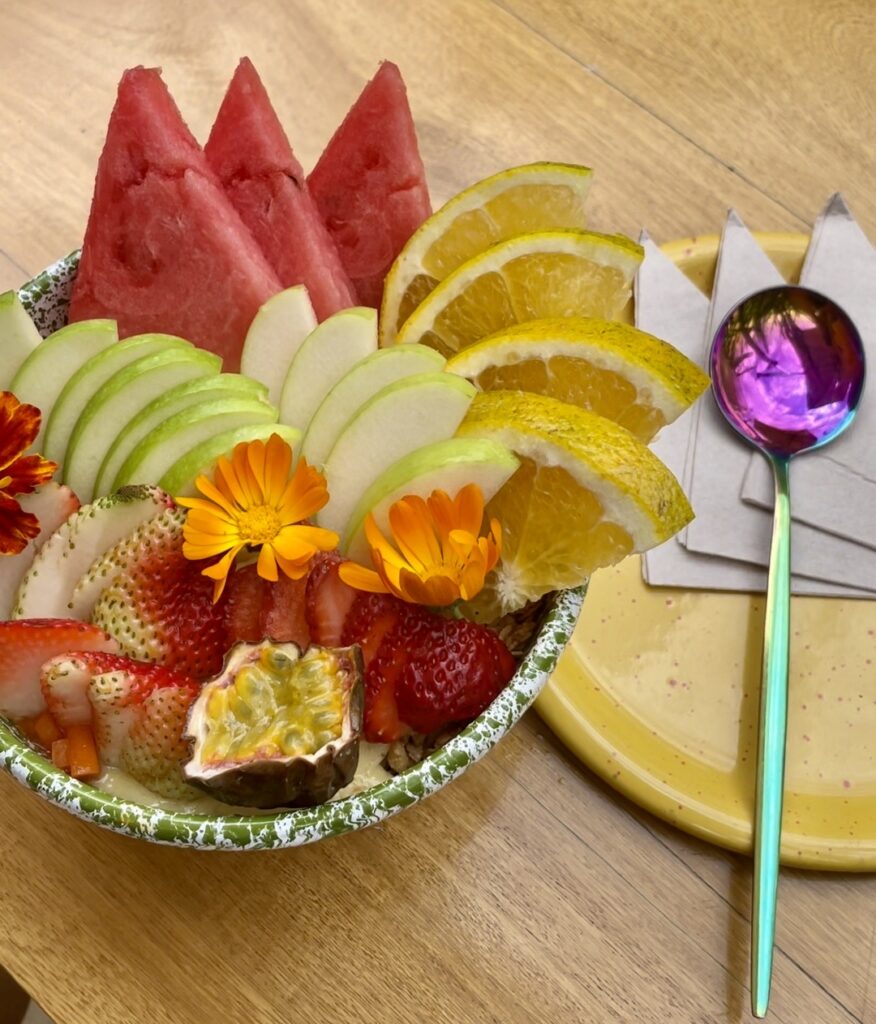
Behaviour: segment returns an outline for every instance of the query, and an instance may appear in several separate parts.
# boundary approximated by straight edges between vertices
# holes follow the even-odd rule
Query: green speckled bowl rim
[[[575,628],[586,590],[584,586],[555,594],[542,627],[511,681],[484,713],[433,754],[400,775],[356,795],[311,808],[248,816],[175,813],[116,798],[68,776],[27,744],[9,724],[0,719],[0,766],[51,803],[109,830],[154,842],[202,849],[244,850],[277,849],[302,845],[373,825],[437,791],[486,754],[524,714],[546,683]],[[20,290],[20,297],[44,336],[64,324],[71,286],[79,260],[76,252],[52,265]]]

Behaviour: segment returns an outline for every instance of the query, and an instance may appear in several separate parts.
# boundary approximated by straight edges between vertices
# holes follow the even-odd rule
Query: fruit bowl
[[[394,777],[360,793],[310,808],[253,814],[201,814],[174,812],[116,797],[70,777],[33,749],[10,724],[0,718],[0,765],[23,784],[57,806],[108,829],[148,841],[206,849],[273,849],[301,845],[375,824],[437,791],[486,754],[525,713],[545,684],[575,627],[586,589],[581,587],[556,593],[548,600],[537,632],[509,684],[480,716],[431,755]],[[78,261],[78,253],[58,261],[21,289],[20,297],[43,335],[65,324],[67,304]]]

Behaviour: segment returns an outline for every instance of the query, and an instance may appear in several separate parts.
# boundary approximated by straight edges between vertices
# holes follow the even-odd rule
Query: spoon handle
[[[790,514],[789,459],[770,455],[775,481],[775,500],[765,620],[754,838],[754,880],[752,922],[751,986],[752,1012],[758,1018],[765,1017],[769,1001],[774,943],[781,832],[787,715],[790,620]]]

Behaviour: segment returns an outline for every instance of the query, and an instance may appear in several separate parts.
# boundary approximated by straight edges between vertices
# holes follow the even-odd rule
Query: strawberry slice
[[[281,573],[277,582],[267,583],[268,591],[262,618],[262,639],[269,638],[277,642],[294,642],[304,651],[310,644],[310,634],[305,611],[307,584],[307,575],[297,580],[290,579]]]
[[[402,673],[408,661],[408,656],[402,644],[383,643],[365,675],[365,691],[363,725],[363,735],[367,741],[375,743],[391,743],[406,736],[411,730],[400,720],[396,697],[396,690]]]
[[[225,598],[213,604],[213,582],[201,574],[203,563],[188,560],[183,554],[183,529],[186,513],[183,508],[171,507],[144,523],[103,557],[104,566],[99,568],[111,582],[103,590],[94,607],[92,621],[118,640],[122,653],[137,660],[155,662],[177,670],[200,681],[209,678],[221,669],[226,649]]]
[[[37,716],[47,709],[40,686],[40,669],[45,662],[56,655],[72,651],[94,651],[113,652],[119,649],[116,641],[96,626],[70,619],[23,619],[0,622],[0,714],[14,720]]]
[[[309,646],[310,636],[305,612],[306,576],[294,581],[281,573],[277,582],[270,582],[258,576],[255,565],[248,565],[234,572],[227,581],[226,628],[226,641],[228,649],[238,642],[257,643],[269,638],[277,642],[294,642],[303,650]]]
[[[375,594],[362,592],[357,594],[344,621],[341,637],[341,646],[359,645],[362,652],[363,666],[367,670],[378,651],[386,634],[397,625],[402,617],[411,615],[415,606],[408,605],[391,595]]]
[[[320,646],[333,647],[340,646],[346,619],[359,592],[345,584],[338,575],[338,569],[343,559],[335,553],[330,553],[314,559],[308,576],[305,594],[305,616],[312,642]]]
[[[40,682],[47,706],[61,728],[71,736],[83,727],[92,729],[101,766],[121,767],[153,792],[170,797],[183,796],[190,791],[182,777],[182,765],[188,756],[188,747],[183,737],[188,710],[200,690],[200,684],[183,674],[159,665],[136,661],[121,655],[102,653],[79,653],[61,655],[51,659],[43,666]]]
[[[255,565],[249,565],[238,569],[230,574],[227,581],[225,595],[225,612],[226,640],[228,648],[239,642],[257,643],[262,640],[262,615],[265,602],[267,582],[258,576]]]

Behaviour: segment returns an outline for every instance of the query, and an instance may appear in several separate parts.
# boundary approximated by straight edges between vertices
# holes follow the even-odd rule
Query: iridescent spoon
[[[760,291],[744,300],[726,317],[715,337],[711,352],[711,369],[714,393],[719,408],[732,427],[766,456],[773,468],[775,483],[775,507],[766,604],[754,836],[754,875],[752,921],[751,984],[752,1011],[757,1018],[765,1016],[769,1002],[780,848],[786,734],[790,611],[790,514],[789,465],[791,457],[824,445],[841,433],[853,419],[864,384],[864,356],[860,336],[848,316],[833,301],[803,287],[783,286]]]

